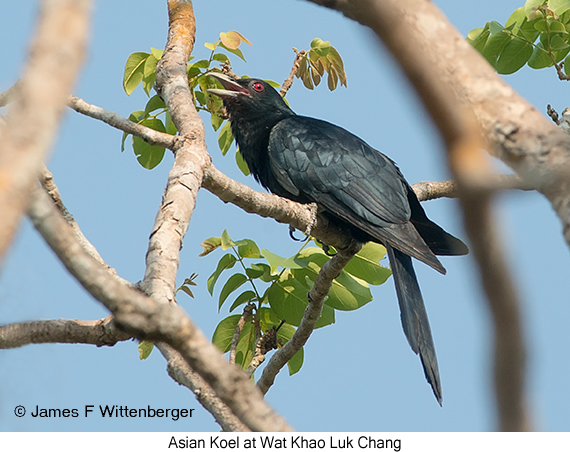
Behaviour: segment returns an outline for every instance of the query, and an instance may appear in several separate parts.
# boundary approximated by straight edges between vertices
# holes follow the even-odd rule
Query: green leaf
[[[221,151],[223,155],[226,155],[232,144],[234,139],[231,128],[231,124],[228,120],[220,130],[218,138],[218,143]]]
[[[151,54],[158,60],[160,60],[164,52],[164,50],[162,49],[158,49],[151,47],[150,50],[151,50]]]
[[[236,55],[244,61],[246,61],[246,60],[242,52],[239,48],[233,49],[231,49],[226,46],[222,43],[220,43],[220,47],[224,48],[226,50],[231,53]]]
[[[278,271],[278,267],[288,268],[293,269],[297,268],[297,269],[305,267],[308,265],[308,262],[299,258],[295,256],[288,258],[284,258],[273,253],[266,249],[263,249],[262,252],[263,255],[270,265],[272,274],[276,274]]]
[[[220,293],[219,300],[219,311],[230,294],[236,290],[247,281],[247,276],[241,273],[234,273],[228,280],[223,287]]]
[[[158,146],[152,146],[137,136],[133,136],[133,150],[135,154],[140,165],[146,169],[150,170],[156,167],[163,160],[165,152],[165,148]]]
[[[498,58],[501,53],[507,45],[513,38],[507,33],[502,31],[497,33],[491,34],[487,41],[483,50],[482,54],[493,67],[495,67]]]
[[[223,63],[230,63],[230,60],[228,56],[222,53],[217,53],[212,56],[213,61],[214,60]]]
[[[247,290],[239,295],[231,306],[229,310],[232,312],[238,307],[243,304],[245,304],[253,300],[256,300],[257,296],[256,296],[255,292],[251,291],[252,290]]]
[[[145,109],[144,114],[146,118],[150,113],[160,109],[165,109],[166,107],[164,101],[157,95],[155,95],[150,98],[145,107]]]
[[[548,3],[549,8],[556,14],[560,16],[561,15],[567,11],[570,10],[570,0],[550,0]]]
[[[493,34],[498,33],[504,30],[504,27],[499,22],[495,21],[491,21],[490,23],[489,21],[489,28],[491,33]]]
[[[248,167],[241,154],[238,149],[236,149],[235,160],[236,158],[236,163],[238,167],[245,176],[249,176],[250,172]]]
[[[307,288],[294,278],[286,270],[280,280],[272,284],[268,290],[265,297],[276,315],[282,319],[295,326],[299,325],[308,304],[307,292]],[[334,309],[324,304],[322,313],[320,318],[317,322],[315,328],[322,327],[334,323]]]
[[[311,43],[311,50],[315,52],[318,56],[323,57],[327,56],[331,48],[331,45],[329,41],[323,41],[323,40],[319,38],[315,38]]]
[[[147,359],[150,355],[154,347],[154,342],[144,340],[139,342],[138,346],[139,354],[139,360],[143,360]]]
[[[551,57],[548,52],[544,49],[543,44],[539,42],[535,47],[531,56],[528,62],[529,67],[536,69],[540,69],[553,66],[553,62]]]
[[[262,263],[258,263],[256,264],[252,264],[249,269],[246,269],[246,271],[249,271],[248,276],[253,279],[258,278],[267,283],[275,281],[275,277],[271,273],[271,269],[269,265]]]
[[[143,73],[143,78],[142,80],[143,88],[147,95],[150,96],[150,92],[153,88],[156,77],[156,68],[158,61],[153,54],[149,55],[144,64]]]
[[[533,52],[533,46],[521,38],[514,38],[507,43],[500,55],[497,61],[495,68],[499,74],[511,74],[517,71],[527,63]]]
[[[390,269],[382,265],[378,262],[386,258],[386,250],[384,246],[373,242],[369,242],[363,246],[360,252],[351,259],[344,269],[347,272],[373,285],[379,285],[384,283],[391,274]]]
[[[270,307],[262,307],[257,310],[257,318],[260,323],[263,333],[274,326],[278,326],[281,324],[281,320]]]
[[[519,7],[514,11],[506,22],[505,27],[509,27],[514,24],[515,26],[512,31],[516,34],[518,30],[523,23],[526,19],[526,17],[524,7]]]
[[[220,116],[216,114],[212,113],[210,115],[212,127],[213,127],[214,131],[217,131],[224,121],[224,119]]]
[[[178,131],[171,118],[170,112],[166,111],[165,118],[165,126],[167,130],[167,134],[168,133],[172,135],[176,135]]]
[[[258,258],[262,257],[258,246],[254,240],[248,239],[243,239],[235,243],[238,247],[238,253],[241,257],[246,258]]]
[[[195,94],[196,98],[200,104],[201,106],[206,105],[208,99],[207,95],[202,92],[198,91],[195,91]]]
[[[135,52],[129,56],[126,63],[124,72],[123,85],[125,91],[127,95],[130,95],[142,80],[144,73],[144,64],[149,55],[148,53],[142,52]]]
[[[237,260],[233,254],[227,253],[219,261],[216,269],[208,279],[207,284],[208,291],[212,296],[214,287],[219,277],[223,271],[232,268]]]
[[[487,24],[484,28],[477,28],[470,31],[467,37],[467,41],[481,54],[485,46],[490,33],[488,26]]]
[[[234,315],[231,315],[225,318],[219,323],[214,332],[212,338],[212,343],[223,353],[230,351],[232,339],[238,322],[241,317],[238,313]]]
[[[133,150],[140,164],[145,168],[150,170],[157,166],[163,159],[165,152],[165,148],[158,146],[152,146],[137,136],[133,136]],[[148,118],[138,122],[145,126],[161,132],[165,132],[165,127],[161,120],[157,118]]]
[[[236,245],[229,236],[229,235],[226,228],[222,233],[221,240],[221,244],[222,248],[224,251]]]
[[[358,309],[372,300],[372,296],[368,284],[364,281],[353,276],[343,270],[339,276],[334,279],[325,304],[334,308],[345,311]],[[307,277],[310,281],[314,282],[323,265],[331,259],[319,248],[313,247],[303,249],[299,255],[300,258],[309,260],[308,267],[291,271],[297,281]]]
[[[531,12],[535,9],[542,5],[546,1],[544,0],[526,0],[524,7],[525,13],[527,17],[528,17]]]

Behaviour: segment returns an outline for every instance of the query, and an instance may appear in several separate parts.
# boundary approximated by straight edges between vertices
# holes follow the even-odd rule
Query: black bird
[[[225,89],[208,89],[209,92],[222,98],[231,123],[232,131],[244,159],[255,179],[268,190],[283,197],[303,203],[315,202],[330,220],[344,227],[358,242],[374,241],[383,244],[387,250],[394,278],[404,332],[413,351],[420,356],[426,377],[440,406],[443,400],[436,355],[426,310],[410,257],[418,259],[443,274],[446,272],[436,255],[461,255],[469,253],[465,244],[428,219],[415,194],[393,161],[345,129],[321,120],[296,115],[270,85],[259,79],[233,79],[221,73],[210,73]]]

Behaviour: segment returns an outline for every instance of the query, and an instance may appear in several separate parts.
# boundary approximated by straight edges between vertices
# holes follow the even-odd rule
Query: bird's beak
[[[241,94],[250,95],[249,92],[233,79],[230,77],[224,74],[216,72],[213,72],[206,75],[217,80],[225,89],[207,89],[208,92],[222,98],[234,98]]]

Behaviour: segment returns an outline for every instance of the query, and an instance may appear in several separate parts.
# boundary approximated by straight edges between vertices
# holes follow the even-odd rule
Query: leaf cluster
[[[566,75],[570,74],[569,64],[570,40],[570,0],[527,0],[524,6],[515,10],[509,18],[504,26],[495,21],[489,22],[482,28],[473,29],[468,35],[467,41],[481,53],[499,74],[511,74],[522,68],[525,64],[534,69],[538,69],[555,66],[560,70],[563,65]]]
[[[207,90],[218,86],[217,82],[205,76],[210,72],[215,71],[220,72],[218,64],[231,65],[229,54],[233,54],[244,60],[243,52],[238,48],[243,43],[252,44],[242,35],[238,31],[221,32],[219,39],[213,43],[205,43],[205,47],[211,51],[208,58],[193,62],[194,56],[190,57],[187,67],[188,80],[195,107],[199,111],[208,111],[211,115],[211,123],[214,130],[219,131],[218,143],[223,154],[227,153],[233,141],[229,121],[222,125],[226,119],[222,101],[219,97],[210,95]],[[135,52],[128,57],[125,67],[123,85],[125,92],[129,96],[140,84],[149,98],[144,110],[136,110],[129,115],[130,120],[158,131],[175,135],[177,131],[164,102],[158,95],[150,96],[156,77],[156,66],[164,50],[151,49],[151,53]],[[150,145],[140,138],[133,136],[132,141],[133,150],[140,164],[147,169],[154,169],[162,160],[166,151],[163,147]],[[121,150],[124,151],[126,138],[129,134],[123,133]],[[242,160],[238,160],[238,166],[243,169],[245,165]]]
[[[328,77],[327,81],[329,90],[335,90],[339,83],[347,88],[347,77],[344,68],[343,61],[338,51],[328,42],[316,37],[311,43],[311,49],[305,53],[300,61],[300,66],[296,73],[296,77],[301,79],[306,88],[311,89],[319,85],[324,74],[327,73]]]
[[[219,248],[227,252],[219,259],[216,269],[208,279],[207,288],[212,295],[221,276],[238,266],[238,270],[232,272],[218,292],[218,309],[231,302],[229,309],[230,313],[247,304],[253,313],[247,320],[240,334],[236,350],[236,363],[247,369],[253,359],[257,343],[270,329],[278,327],[278,347],[289,341],[300,323],[308,303],[308,293],[311,289],[321,268],[331,258],[318,246],[308,246],[308,240],[294,256],[284,258],[266,249],[261,249],[251,238],[233,241],[225,230],[220,237],[212,237],[201,243],[204,250],[200,256],[208,255]],[[386,255],[385,247],[369,242],[348,264],[339,277],[335,279],[325,302],[321,317],[316,323],[317,328],[335,323],[335,310],[350,311],[362,307],[373,299],[369,285],[383,284],[392,272],[379,263]],[[242,316],[237,313],[224,318],[218,325],[211,340],[224,353],[229,351],[237,324]],[[291,375],[299,371],[303,362],[303,349],[288,364]]]

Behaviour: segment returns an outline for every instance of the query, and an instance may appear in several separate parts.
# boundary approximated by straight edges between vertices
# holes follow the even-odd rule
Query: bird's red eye
[[[262,83],[260,82],[254,82],[252,86],[255,91],[260,92],[264,90],[264,87]]]

